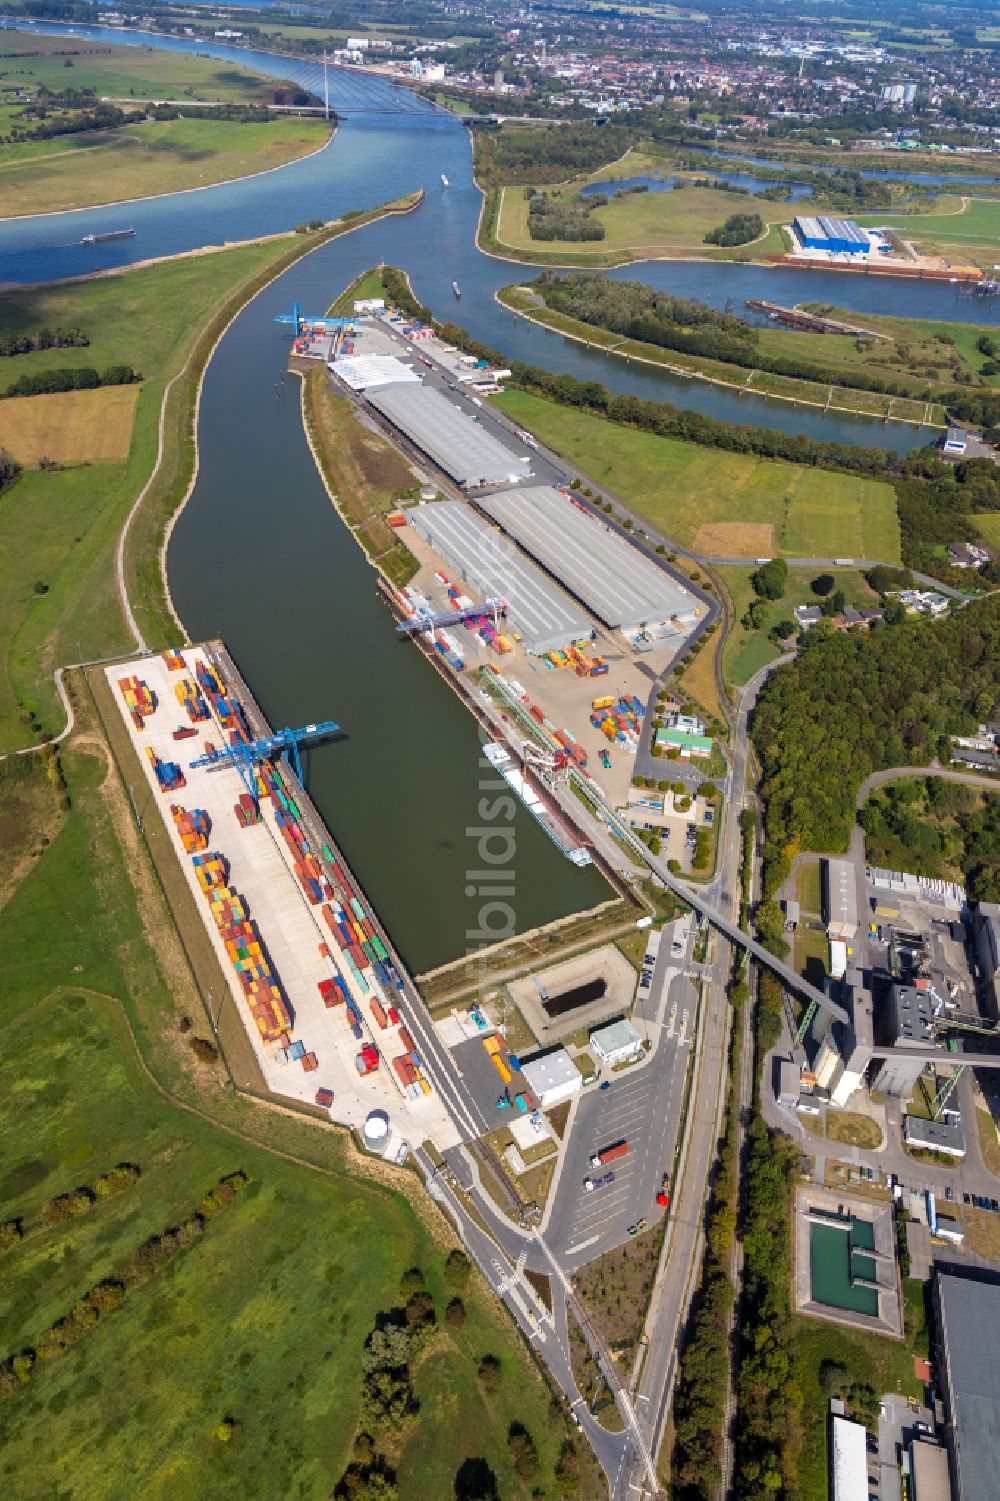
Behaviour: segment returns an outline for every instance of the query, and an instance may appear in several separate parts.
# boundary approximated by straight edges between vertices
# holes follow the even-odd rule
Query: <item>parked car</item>
[[[954,1202],[954,1192],[951,1186],[949,1184],[945,1189],[945,1197],[948,1202]]]
[[[611,1086],[611,1082],[606,1080],[601,1083],[599,1087],[601,1091],[605,1091],[609,1090]]]

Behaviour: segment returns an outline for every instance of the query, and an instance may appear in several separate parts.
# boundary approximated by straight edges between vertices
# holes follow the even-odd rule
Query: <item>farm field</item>
[[[80,327],[92,342],[86,347],[40,351],[3,359],[4,382],[36,370],[129,363],[143,372],[143,386],[24,399],[29,405],[122,393],[135,404],[131,446],[126,460],[45,472],[30,468],[0,497],[0,664],[0,753],[24,745],[27,733],[17,719],[22,705],[39,715],[43,728],[55,732],[63,724],[51,674],[60,663],[108,655],[127,646],[114,581],[113,540],[132,499],[141,487],[155,458],[159,404],[165,382],[181,366],[200,325],[233,289],[286,250],[288,242],[278,241],[181,259],[104,278],[0,294],[0,333],[5,335],[52,327]],[[4,409],[22,401],[0,402],[0,434],[12,445]],[[48,592],[35,593],[36,582]]]
[[[777,552],[805,556],[857,555],[888,562],[899,561],[899,533],[893,488],[881,482],[718,450],[617,425],[593,414],[566,407],[520,391],[509,391],[494,400],[516,423],[534,433],[597,482],[602,483],[684,546],[719,556],[762,556]]]
[[[463,1295],[468,1318],[462,1331],[443,1325],[445,1230],[400,1193],[408,1174],[368,1179],[340,1133],[272,1114],[226,1088],[218,1065],[196,1065],[177,1025],[187,1007],[202,1032],[209,1027],[84,693],[79,736],[63,757],[72,808],[0,916],[0,959],[8,976],[0,1009],[11,1040],[0,1065],[4,1217],[22,1221],[24,1240],[5,1253],[0,1358],[32,1345],[98,1280],[116,1276],[146,1239],[180,1225],[222,1175],[244,1171],[249,1186],[161,1271],[137,1287],[57,1361],[39,1361],[26,1388],[0,1398],[1,1472],[8,1495],[35,1494],[43,1447],[46,1482],[69,1501],[281,1495],[325,1501],[343,1469],[358,1416],[361,1350],[379,1314],[398,1305],[401,1274],[417,1264],[440,1317],[413,1374],[421,1418],[379,1438],[398,1477],[400,1501],[449,1494],[456,1470],[466,1457],[483,1456],[496,1473],[504,1496],[527,1501],[529,1488],[513,1473],[505,1439],[511,1421],[524,1422],[539,1447],[542,1480],[549,1480],[564,1430],[550,1418],[548,1392],[488,1293],[474,1280]],[[141,1170],[135,1186],[68,1221],[46,1225],[41,1210],[54,1196],[89,1184],[122,1161]],[[487,1351],[501,1360],[500,1391],[487,1398],[476,1379],[476,1365]],[[11,826],[0,816],[0,846],[6,856]],[[230,1442],[216,1436],[223,1419],[233,1422]]]
[[[62,137],[46,144],[57,149],[22,156],[18,147],[7,147],[0,159],[0,217],[60,211],[213,185],[281,166],[321,147],[330,137],[330,128],[323,120],[287,116],[263,122],[185,119],[141,123],[106,132],[88,132],[78,137]]]
[[[51,36],[25,31],[4,32],[3,51],[6,55],[0,61],[0,99],[8,104],[14,93],[44,87],[51,91],[94,89],[96,97],[123,98],[131,94],[140,99],[148,98],[255,104],[273,102],[276,87],[281,92],[282,85],[253,72],[247,68],[187,53],[128,45],[109,45],[67,35]],[[17,152],[18,146],[0,148],[5,153]]]
[[[82,463],[123,462],[128,456],[139,386],[132,384],[8,399],[0,402],[0,445],[24,466],[36,467],[43,458],[60,463]]]
[[[503,249],[544,255],[551,263],[562,255],[590,258],[592,264],[601,264],[601,257],[613,257],[618,261],[695,253],[714,258],[756,258],[783,251],[785,247],[780,231],[773,227],[758,243],[721,251],[704,243],[705,232],[721,224],[730,214],[748,212],[748,199],[743,195],[707,188],[686,187],[665,193],[629,194],[593,211],[593,219],[605,225],[606,235],[601,242],[532,240],[528,230],[528,202],[522,187],[503,188],[496,237]],[[765,222],[790,222],[792,215],[789,204],[765,204],[760,213]],[[577,184],[560,189],[546,189],[552,197],[573,197],[578,190]]]

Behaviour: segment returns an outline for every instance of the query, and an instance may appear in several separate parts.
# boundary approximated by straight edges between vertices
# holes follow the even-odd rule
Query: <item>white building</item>
[[[867,1436],[864,1425],[835,1414],[831,1420],[831,1501],[869,1501],[870,1492],[868,1479]]]
[[[582,1086],[582,1075],[566,1050],[561,1048],[522,1063],[522,1073],[529,1087],[538,1100],[542,1109],[549,1109],[579,1092]]]
[[[600,1064],[609,1067],[641,1055],[643,1049],[641,1037],[633,1025],[627,1020],[619,1020],[591,1033],[590,1044]]]

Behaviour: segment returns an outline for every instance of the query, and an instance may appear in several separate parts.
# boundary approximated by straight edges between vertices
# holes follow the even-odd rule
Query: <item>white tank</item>
[[[373,1153],[382,1154],[387,1146],[389,1135],[389,1118],[385,1111],[377,1109],[371,1112],[366,1119],[363,1129],[363,1137],[366,1147]]]

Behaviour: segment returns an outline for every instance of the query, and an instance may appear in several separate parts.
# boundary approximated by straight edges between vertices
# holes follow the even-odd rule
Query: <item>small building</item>
[[[795,607],[793,613],[800,630],[810,629],[817,624],[823,617],[822,609],[817,605],[802,605]]]
[[[942,451],[946,454],[961,456],[967,451],[967,434],[965,430],[958,427],[948,426],[941,442]]]
[[[778,1063],[778,1077],[777,1100],[778,1104],[784,1106],[795,1106],[799,1098],[801,1087],[801,1073],[799,1068],[792,1059],[781,1058]]]
[[[959,1124],[942,1121],[933,1121],[908,1115],[904,1119],[903,1137],[906,1144],[914,1148],[939,1152],[960,1159],[967,1153],[964,1134]]]
[[[913,1439],[909,1448],[909,1492],[911,1501],[953,1501],[946,1449],[928,1436]]]
[[[538,1100],[541,1108],[548,1109],[570,1098],[582,1089],[582,1075],[566,1050],[561,1048],[522,1062],[522,1072],[529,1087]]]
[[[590,1034],[590,1044],[601,1065],[610,1067],[620,1062],[627,1061],[640,1056],[643,1051],[642,1039],[634,1026],[628,1020],[622,1019],[596,1030]]]
[[[668,750],[679,749],[682,760],[692,757],[699,758],[710,758],[713,750],[713,740],[709,737],[671,728],[657,730],[655,737],[656,745]]]
[[[784,901],[784,906],[786,926],[791,929],[795,929],[799,924],[801,915],[800,908],[800,903],[795,899],[790,898]]]
[[[996,555],[993,549],[984,544],[961,541],[949,544],[947,548],[949,562],[952,567],[963,569],[973,568],[977,569],[994,560]]]
[[[867,1432],[865,1426],[835,1413],[831,1418],[830,1449],[830,1489],[831,1501],[869,1501],[870,1492],[868,1479]]]
[[[828,935],[832,939],[841,939],[850,944],[858,929],[858,899],[854,868],[848,859],[825,859],[823,863],[824,893],[824,912]]]

